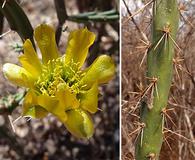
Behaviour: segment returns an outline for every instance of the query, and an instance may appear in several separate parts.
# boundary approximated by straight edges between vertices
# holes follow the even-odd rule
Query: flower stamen
[[[57,58],[59,59],[55,59],[48,61],[47,65],[44,65],[43,67],[41,76],[40,76],[35,84],[36,87],[35,87],[41,94],[51,96],[55,96],[55,94],[57,90],[59,84],[64,84],[70,89],[72,93],[79,94],[81,91],[85,86],[86,85],[81,85],[80,82],[81,78],[85,75],[79,69],[79,63],[75,63],[72,61],[71,60],[69,64],[64,64],[62,58]]]

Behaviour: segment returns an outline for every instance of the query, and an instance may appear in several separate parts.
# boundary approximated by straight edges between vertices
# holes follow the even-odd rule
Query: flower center
[[[48,63],[42,67],[42,72],[37,81],[35,84],[35,87],[38,92],[45,95],[51,96],[55,96],[55,94],[57,90],[59,84],[65,84],[73,93],[78,94],[83,90],[81,89],[85,86],[80,84],[81,78],[85,75],[79,69],[77,64],[72,61],[68,64],[64,64],[64,59],[63,57],[61,58],[55,59],[48,61]]]

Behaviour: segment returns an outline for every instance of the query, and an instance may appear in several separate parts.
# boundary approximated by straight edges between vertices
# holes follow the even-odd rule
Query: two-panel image
[[[0,0],[0,160],[195,160],[195,0],[189,0],[70,0]]]

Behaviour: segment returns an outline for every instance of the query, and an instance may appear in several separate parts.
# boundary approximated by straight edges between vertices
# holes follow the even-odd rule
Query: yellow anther
[[[65,84],[70,88],[73,93],[77,94],[81,92],[81,90],[85,87],[81,86],[80,85],[80,80],[84,75],[81,70],[80,72],[78,69],[79,64],[75,63],[72,61],[67,65],[68,64],[63,64],[63,62],[61,58],[57,58],[59,59],[49,60],[47,64],[48,65],[44,65],[41,76],[38,79],[36,83],[36,88],[38,88],[41,93],[44,94],[51,96],[55,96],[56,90],[57,92],[57,87],[60,83],[64,83]]]

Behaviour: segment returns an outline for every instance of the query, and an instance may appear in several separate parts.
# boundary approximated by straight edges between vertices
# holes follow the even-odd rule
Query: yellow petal
[[[102,55],[97,58],[96,59],[91,66],[84,71],[85,73],[85,74],[81,81],[82,81],[82,84],[86,84],[88,89],[89,89],[96,80],[99,84],[106,83],[113,78],[113,77],[115,73],[115,66],[113,61],[111,57],[106,55]]]
[[[36,106],[29,105],[31,106],[28,106],[28,110],[22,115],[25,116],[29,116],[33,118],[39,118],[40,119],[46,117],[48,113],[45,109],[40,106],[36,105],[38,106],[34,105]]]
[[[21,67],[14,64],[7,63],[3,65],[3,72],[6,78],[14,84],[16,85],[25,87],[30,88],[33,86],[34,81],[32,76],[28,71]]]
[[[50,60],[58,58],[59,55],[56,43],[55,36],[55,32],[52,27],[49,26],[45,24],[42,24],[36,28],[34,33],[35,39],[36,40],[38,45],[40,49],[41,50],[43,63],[47,63]]]
[[[41,69],[41,64],[34,49],[32,44],[30,40],[28,39],[27,39],[24,44],[23,46],[24,50],[24,54],[19,57],[19,60],[24,68],[31,73],[34,77],[38,77],[40,75]]]
[[[62,107],[58,105],[59,103],[59,102],[55,97],[51,97],[46,95],[36,95],[33,91],[29,91],[26,96],[25,99],[23,107],[23,115],[29,115],[32,117],[37,118],[41,118],[47,115],[48,113],[49,112],[56,116],[61,122],[65,123],[66,119],[67,121],[67,116],[65,111]]]
[[[65,123],[66,128],[75,136],[79,138],[89,138],[93,135],[94,129],[93,123],[90,117],[86,112],[81,109],[76,109],[68,111],[67,110],[67,115],[68,117],[66,122]]]
[[[77,101],[76,95],[73,93],[70,92],[72,91],[65,86],[63,85],[58,85],[58,91],[56,93],[56,97],[59,101],[59,105],[63,107],[65,111],[72,109],[78,108],[80,104],[79,101],[78,99]]]
[[[41,118],[45,117],[48,113],[46,110],[37,104],[37,97],[35,93],[31,92],[31,90],[29,90],[24,99],[23,106],[23,116],[29,116],[35,118]]]
[[[79,66],[80,68],[83,64],[87,56],[89,48],[94,42],[95,38],[95,34],[87,30],[89,29],[85,28],[83,29],[81,29],[71,32],[68,39],[67,50],[66,48],[65,63],[67,64],[73,60],[74,62],[79,64]]]
[[[54,97],[52,97],[45,95],[41,95],[37,97],[38,105],[42,106],[43,108],[54,115],[63,123],[65,123],[67,119],[67,115],[65,111],[65,107],[64,109],[63,107],[59,105],[59,101]]]
[[[96,83],[95,82],[91,88],[80,95],[81,103],[81,107],[85,110],[90,111],[88,112],[93,113],[97,112],[98,104],[98,92],[99,94],[98,88],[98,84]]]

